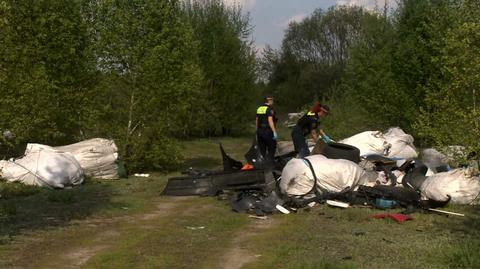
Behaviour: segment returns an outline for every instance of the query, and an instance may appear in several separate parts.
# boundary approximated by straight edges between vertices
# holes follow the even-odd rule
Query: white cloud
[[[254,7],[256,3],[256,0],[224,0],[224,2],[228,5],[239,5],[244,9],[248,10]]]
[[[337,5],[357,6],[361,6],[367,9],[372,10],[376,8],[377,7],[381,10],[385,6],[386,1],[389,8],[396,6],[396,1],[390,0],[337,0]]]
[[[306,13],[302,13],[293,16],[279,23],[277,23],[277,25],[283,27],[283,28],[287,27],[290,23],[295,22],[300,22],[307,17],[307,15]]]

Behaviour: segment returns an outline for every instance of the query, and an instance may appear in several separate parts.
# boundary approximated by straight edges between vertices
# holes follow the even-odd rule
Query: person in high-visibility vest
[[[314,142],[316,143],[320,137],[326,143],[335,142],[320,128],[318,132],[316,131],[320,126],[320,119],[325,117],[329,114],[330,110],[327,105],[321,105],[318,101],[310,110],[297,121],[297,123],[293,129],[291,134],[295,150],[298,152],[298,157],[301,158],[311,155],[305,137],[310,134]]]
[[[265,98],[265,103],[257,108],[256,117],[256,132],[259,149],[262,155],[269,164],[273,164],[277,143],[278,136],[276,129],[276,124],[277,120],[275,112],[273,108],[274,101],[274,97],[271,95],[267,95]]]

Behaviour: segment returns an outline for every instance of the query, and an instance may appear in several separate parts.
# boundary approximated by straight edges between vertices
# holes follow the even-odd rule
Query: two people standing
[[[334,142],[320,127],[320,120],[328,115],[330,111],[329,107],[326,105],[321,105],[320,102],[316,102],[314,106],[304,115],[298,120],[291,134],[295,150],[298,152],[299,158],[301,158],[311,155],[306,140],[306,135],[311,135],[311,136],[315,143],[321,138],[326,143]],[[273,108],[274,98],[271,94],[265,97],[265,103],[257,108],[256,119],[256,133],[259,149],[262,155],[269,163],[273,163],[277,144],[278,137],[276,127],[277,118]]]

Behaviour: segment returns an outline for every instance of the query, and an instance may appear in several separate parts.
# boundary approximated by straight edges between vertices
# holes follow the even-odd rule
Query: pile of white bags
[[[357,147],[360,151],[360,155],[364,156],[373,154],[386,155],[391,145],[387,141],[385,137],[382,132],[378,131],[367,131],[360,133],[348,138],[339,141],[339,143],[347,144],[353,146]]]
[[[425,199],[429,199],[437,201],[447,201],[449,195],[451,198],[451,203],[462,204],[471,204],[475,202],[475,200],[479,198],[480,190],[480,177],[470,176],[467,169],[454,169],[453,171],[439,173],[429,176],[421,186],[422,197]]]
[[[0,177],[10,182],[21,182],[27,185],[33,185],[57,188],[62,188],[81,184],[84,179],[84,174],[80,165],[72,154],[55,150],[50,147],[36,144],[28,144],[25,152],[25,156],[19,159],[10,161],[0,160]]]
[[[329,192],[340,192],[348,187],[355,188],[356,186],[366,184],[367,178],[365,171],[358,165],[348,160],[336,159],[328,159],[321,155],[313,155],[306,158],[311,162],[317,177],[317,187],[320,194],[324,191]],[[280,188],[283,193],[292,196],[296,196],[308,194],[312,189],[314,185],[314,178],[311,170],[308,164],[302,159],[293,158],[287,163],[282,172],[280,184]]]
[[[97,178],[108,179],[118,178],[119,177],[117,169],[118,167],[118,149],[113,140],[98,138],[83,141],[73,144],[54,148],[57,150],[70,153],[78,160],[86,175]]]
[[[391,145],[388,151],[387,157],[394,157],[406,159],[413,159],[418,157],[418,153],[416,151],[414,144],[413,145],[414,139],[412,135],[406,134],[403,130],[398,127],[393,127],[386,132],[384,136],[387,142]]]

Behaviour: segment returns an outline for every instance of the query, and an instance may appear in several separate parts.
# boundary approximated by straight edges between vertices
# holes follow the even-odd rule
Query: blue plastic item
[[[397,204],[398,203],[394,200],[390,200],[379,198],[378,197],[375,201],[376,208],[377,207],[383,209],[389,209],[395,207]]]

